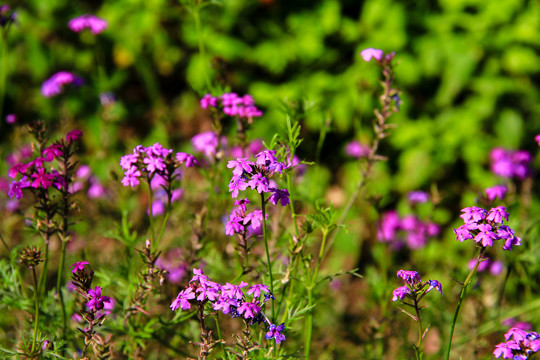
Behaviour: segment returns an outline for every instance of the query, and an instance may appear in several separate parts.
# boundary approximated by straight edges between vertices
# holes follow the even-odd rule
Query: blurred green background
[[[140,143],[146,145],[159,142],[176,150],[192,151],[188,142],[194,134],[212,129],[210,114],[199,107],[199,99],[208,91],[216,95],[226,91],[252,95],[265,114],[255,122],[249,137],[267,140],[284,124],[283,103],[299,104],[303,142],[297,153],[304,161],[320,161],[320,165],[309,168],[299,199],[312,203],[324,197],[340,208],[359,179],[357,163],[346,158],[342,147],[353,138],[368,143],[373,136],[372,119],[380,91],[378,66],[362,61],[360,50],[370,47],[396,53],[396,86],[401,89],[402,110],[390,119],[396,126],[379,150],[389,161],[377,164],[369,191],[380,196],[381,209],[405,208],[400,198],[410,190],[440,191],[441,207],[423,209],[424,215],[440,224],[459,226],[459,208],[472,205],[478,192],[501,181],[489,170],[489,151],[496,146],[530,151],[537,168],[540,162],[534,136],[540,132],[540,2],[535,0],[447,0],[433,1],[239,0],[207,1],[127,0],[104,1],[30,0],[8,3],[17,13],[17,21],[2,38],[1,72],[5,80],[5,98],[0,131],[2,158],[20,144],[21,129],[4,121],[6,114],[15,113],[20,125],[42,119],[54,129],[83,129],[84,160],[104,183],[120,176],[119,157]],[[473,246],[459,243],[447,227],[438,240],[409,256],[421,271],[450,285],[448,269],[458,267],[470,257]],[[337,255],[329,267],[342,270],[345,255],[352,257],[351,269],[359,262],[385,257],[379,247],[367,255],[361,253],[362,239],[370,238],[356,217],[377,218],[359,206],[349,214],[350,232],[341,232],[336,244]],[[511,222],[523,231],[528,220],[540,212],[537,183],[525,190],[516,182],[509,203],[522,201]],[[41,83],[58,71],[70,71],[85,79],[84,87],[68,88],[59,96],[45,99],[40,92]],[[72,32],[67,25],[71,18],[90,12],[108,21],[108,28],[99,35]],[[526,247],[530,252],[520,258],[534,280],[540,272],[536,259],[540,248],[537,239]],[[360,269],[375,291],[380,274],[368,266]],[[453,283],[448,300],[441,300],[444,308],[452,308],[458,289]],[[507,288],[513,300],[519,302],[522,283]],[[347,309],[349,331],[356,332],[354,309]],[[322,130],[326,133],[319,160],[315,155]],[[100,99],[100,94],[111,93],[116,101],[104,105]],[[539,286],[532,282],[526,299],[532,299]],[[389,297],[386,293],[371,294],[373,302]],[[450,274],[462,280],[467,275],[464,267],[462,273]],[[441,323],[448,323],[447,315],[436,315]],[[137,206],[135,197],[129,201],[130,210]],[[406,263],[409,259],[398,258],[396,264]]]

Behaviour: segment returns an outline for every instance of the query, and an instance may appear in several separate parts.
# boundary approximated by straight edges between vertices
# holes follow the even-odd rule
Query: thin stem
[[[417,320],[418,326],[418,341],[416,347],[416,351],[418,352],[421,346],[421,344],[423,340],[423,333],[422,320],[420,314],[420,310],[418,302],[418,299],[414,298],[414,305],[416,313]]]
[[[272,265],[268,243],[266,227],[266,210],[265,208],[266,204],[264,195],[264,191],[261,194],[262,220],[263,236],[265,247],[266,254],[267,258],[267,263],[270,280],[270,287],[272,294],[274,293],[272,267]],[[274,302],[272,302],[272,322],[275,318],[275,312]]]
[[[64,339],[66,335],[67,321],[67,317],[62,290],[63,286],[62,284],[66,251],[67,240],[62,238],[61,253],[57,279],[57,292],[61,308],[62,316],[62,328]]]
[[[307,288],[308,294],[308,308],[310,308],[307,319],[305,344],[304,353],[305,359],[309,359],[312,334],[313,318],[313,309],[311,308],[313,305],[313,290],[317,282],[318,274],[324,253],[326,242],[329,232],[328,227],[321,230],[323,234],[319,253],[316,266],[314,271],[311,276],[310,283]]]
[[[32,267],[32,272],[34,284],[35,300],[35,309],[34,330],[31,352],[32,352],[32,356],[35,354],[37,337],[38,328],[39,320],[39,292],[37,278],[35,268],[35,266]]]
[[[445,359],[448,360],[450,356],[453,336],[455,327],[461,306],[462,303],[465,296],[466,290],[468,286],[471,282],[473,277],[476,272],[486,250],[486,248],[482,247],[479,252],[476,263],[474,267],[470,272],[463,284],[458,303],[453,318],[451,325],[446,353]]]

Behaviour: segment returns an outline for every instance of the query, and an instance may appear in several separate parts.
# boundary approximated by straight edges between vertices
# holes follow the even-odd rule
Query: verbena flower
[[[281,332],[283,331],[285,327],[285,323],[283,323],[277,326],[271,323],[268,327],[268,332],[264,335],[267,340],[274,338],[277,344],[278,344],[285,340],[287,338]]]
[[[92,33],[92,34],[96,35],[100,33],[106,29],[108,25],[106,21],[103,19],[91,14],[85,14],[78,17],[74,18],[69,21],[68,26],[72,31],[76,32],[80,32],[88,28]]]
[[[262,284],[257,284],[250,287],[246,294],[243,289],[250,285],[243,281],[236,285],[229,283],[222,285],[212,281],[205,275],[201,269],[193,269],[193,276],[189,283],[187,288],[179,292],[175,300],[171,303],[170,308],[175,312],[179,307],[183,310],[189,310],[194,305],[200,307],[210,302],[213,310],[220,311],[233,317],[242,317],[249,326],[258,323],[267,323],[271,329],[270,322],[263,313],[263,308],[268,299],[274,299],[267,286]],[[284,330],[284,325],[279,328],[274,327],[267,334],[267,340],[274,338],[278,344],[286,338],[280,333]],[[260,299],[264,292],[264,299]]]
[[[528,332],[517,327],[513,327],[504,335],[506,342],[498,344],[493,352],[496,358],[500,358],[501,356],[505,359],[528,359],[533,354],[540,350],[540,335],[536,332]]]
[[[345,154],[351,157],[358,158],[360,158],[368,156],[370,151],[370,147],[367,145],[363,144],[358,141],[355,140],[350,142],[345,146]]]
[[[203,109],[212,108],[220,109],[225,114],[232,117],[251,119],[255,117],[261,117],[263,113],[255,106],[253,98],[249,95],[239,96],[235,93],[225,93],[222,95],[214,98],[211,94],[207,94],[201,99],[200,104]]]
[[[95,311],[102,310],[104,307],[104,303],[110,302],[110,298],[106,296],[102,296],[101,293],[101,287],[97,286],[96,285],[95,289],[89,289],[88,294],[90,299],[89,300],[86,305],[89,309],[91,311]]]
[[[417,271],[411,271],[399,270],[396,275],[402,279],[405,285],[397,288],[393,291],[392,301],[402,300],[408,298],[414,300],[415,305],[427,293],[434,289],[438,291],[442,294],[442,284],[436,280],[429,280],[423,283],[420,276]]]
[[[367,49],[362,50],[360,54],[361,54],[362,58],[367,62],[371,61],[373,58],[378,61],[382,60],[384,54],[383,50],[371,48],[367,48]]]
[[[400,248],[405,244],[412,249],[417,249],[425,246],[429,238],[433,237],[439,234],[440,230],[438,225],[433,223],[423,221],[414,215],[409,215],[404,217],[400,217],[397,212],[392,210],[384,213],[378,223],[377,232],[377,237],[379,241],[389,243],[395,248]]]
[[[407,195],[407,199],[410,203],[414,204],[419,203],[426,203],[429,199],[429,194],[423,191],[410,191]]]
[[[62,71],[55,74],[43,83],[41,88],[41,92],[43,96],[47,97],[51,97],[57,95],[61,93],[64,85],[71,84],[75,86],[79,86],[83,84],[83,79],[69,72]]]
[[[500,240],[504,240],[503,250],[511,250],[513,246],[521,244],[521,239],[515,236],[513,229],[503,224],[504,220],[508,221],[509,214],[503,206],[492,208],[489,211],[475,206],[462,209],[463,214],[460,216],[464,221],[465,224],[454,230],[457,240],[462,242],[471,238],[481,247],[493,246],[493,242]]]
[[[521,181],[531,174],[531,171],[528,164],[531,162],[531,155],[526,151],[517,151],[509,150],[499,147],[492,149],[490,155],[492,172],[497,175],[506,178],[517,178]]]
[[[89,262],[85,261],[80,261],[82,262],[77,262],[71,265],[72,268],[73,266],[72,273],[76,273],[77,271],[82,270],[86,267],[85,266],[90,264]]]
[[[485,189],[486,198],[490,201],[494,201],[496,199],[502,200],[506,194],[507,192],[507,187],[503,185],[496,185],[492,187],[490,187]]]

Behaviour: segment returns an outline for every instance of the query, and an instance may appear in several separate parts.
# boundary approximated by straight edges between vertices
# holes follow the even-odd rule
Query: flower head
[[[370,62],[373,57],[376,61],[381,61],[384,53],[383,50],[371,48],[369,48],[362,50],[361,53],[360,53],[365,62]]]
[[[82,262],[77,262],[71,265],[72,268],[73,266],[72,273],[75,273],[80,270],[83,270],[85,266],[90,264],[89,262],[85,261],[80,261]]]
[[[83,84],[83,79],[69,72],[62,71],[55,74],[43,83],[41,89],[42,95],[46,97],[51,97],[57,95],[61,93],[64,85],[71,84],[75,86],[79,86]]]
[[[106,21],[94,15],[90,14],[85,14],[78,17],[74,18],[69,21],[68,25],[71,30],[75,32],[80,32],[86,29],[88,29],[95,35],[99,34],[106,29],[108,25]]]

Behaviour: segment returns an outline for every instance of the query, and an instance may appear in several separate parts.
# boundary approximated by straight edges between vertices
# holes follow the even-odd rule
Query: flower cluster
[[[410,191],[407,195],[407,200],[408,200],[410,204],[414,205],[420,203],[424,203],[428,202],[429,198],[429,194],[423,191]]]
[[[161,178],[168,184],[180,176],[179,167],[182,165],[186,167],[192,167],[198,164],[194,156],[183,152],[173,154],[173,150],[164,148],[161,144],[155,142],[154,146],[146,147],[139,145],[134,149],[132,154],[128,154],[121,157],[120,165],[124,171],[124,177],[121,182],[125,186],[137,187],[140,183],[139,179],[144,175],[149,182],[156,176]]]
[[[498,344],[493,352],[496,358],[500,358],[501,356],[505,359],[524,360],[528,359],[530,355],[540,350],[540,335],[536,332],[529,332],[513,326],[505,335],[506,342]]]
[[[490,187],[485,189],[485,195],[488,201],[493,201],[498,198],[500,200],[502,200],[505,196],[507,192],[507,187],[503,185],[496,185],[492,187]]]
[[[506,178],[517,178],[522,180],[529,176],[531,172],[529,165],[531,161],[531,156],[529,152],[521,150],[519,151],[512,151],[499,147],[492,149],[490,155],[492,172],[497,175]]]
[[[345,146],[345,154],[348,156],[353,157],[358,159],[359,158],[366,157],[368,156],[370,151],[370,147],[367,145],[363,144],[358,141],[355,140],[350,142]]]
[[[392,301],[402,300],[407,297],[415,301],[415,304],[429,292],[434,289],[438,291],[442,294],[442,286],[440,282],[436,280],[429,280],[423,283],[418,272],[412,271],[399,270],[396,275],[403,280],[406,285],[396,288],[393,292],[393,296]]]
[[[235,208],[231,211],[228,222],[226,223],[225,230],[226,235],[232,236],[236,233],[248,236],[260,234],[262,229],[262,210],[256,210],[248,214],[246,205],[249,203],[248,199],[235,200]],[[267,219],[268,214],[265,214]]]
[[[276,156],[276,151],[272,150],[264,150],[255,155],[256,161],[250,161],[246,158],[239,158],[228,162],[227,167],[233,169],[233,176],[229,184],[229,190],[233,198],[238,198],[239,191],[243,191],[249,188],[256,190],[259,194],[266,193],[272,193],[268,200],[276,206],[278,200],[283,207],[289,204],[289,194],[287,189],[280,190],[270,184],[270,177],[276,173],[281,173],[290,166],[277,160]]]
[[[383,50],[371,48],[367,48],[363,50],[362,50],[360,54],[364,61],[369,62],[373,59],[374,59],[380,64],[385,61],[388,62],[392,61],[395,55],[395,53],[389,53],[385,54]]]
[[[425,246],[429,238],[438,235],[440,230],[438,225],[433,223],[425,222],[414,215],[409,215],[401,218],[398,213],[392,210],[383,214],[380,221],[378,222],[377,237],[380,242],[384,242],[391,243],[392,247],[399,249],[405,243],[410,249],[417,249]]]
[[[100,33],[106,29],[108,24],[105,20],[98,17],[94,15],[89,14],[85,14],[78,17],[74,18],[69,21],[68,26],[72,31],[76,32],[80,32],[88,28],[92,33],[92,34],[96,35]]]
[[[508,226],[503,224],[503,219],[507,221],[509,214],[503,206],[492,208],[488,211],[482,208],[473,206],[462,209],[463,214],[460,216],[463,220],[465,224],[454,230],[458,241],[462,241],[469,239],[473,239],[479,246],[483,247],[492,246],[494,241],[500,240],[504,240],[503,250],[512,250],[513,245],[521,245],[521,238],[514,236],[515,231]]]
[[[29,162],[25,163],[23,162],[17,163],[10,168],[8,174],[13,180],[9,188],[8,194],[10,198],[14,197],[18,199],[22,198],[23,194],[22,190],[26,188],[45,190],[51,187],[61,190],[66,186],[66,181],[65,176],[53,168],[48,169],[44,164],[53,162],[53,160],[63,158],[69,152],[73,142],[81,136],[82,132],[78,130],[74,130],[66,135],[65,142],[63,139],[52,144],[41,151],[41,155]],[[19,175],[23,175],[19,180],[15,180]]]
[[[221,108],[224,114],[233,117],[235,117],[251,119],[255,117],[261,117],[263,113],[254,105],[253,97],[249,95],[239,96],[235,93],[225,93],[222,95],[214,98],[211,94],[207,94],[200,100],[200,104],[203,109],[212,108]]]
[[[41,88],[41,92],[43,96],[47,97],[51,97],[57,95],[61,93],[64,85],[71,84],[75,86],[81,86],[83,83],[83,79],[77,76],[72,73],[66,71],[62,71],[55,74],[43,83]]]
[[[199,269],[193,269],[193,276],[186,288],[180,292],[169,307],[175,312],[179,307],[183,310],[190,310],[192,305],[203,306],[207,303],[211,303],[213,311],[220,311],[224,314],[229,314],[232,318],[241,317],[247,321],[252,325],[256,323],[265,323],[268,327],[268,331],[266,335],[267,340],[274,338],[277,344],[285,340],[285,335],[281,334],[284,329],[284,324],[277,326],[271,323],[269,319],[262,313],[262,308],[268,300],[275,298],[267,286],[263,284],[256,284],[251,286],[247,283],[243,281],[236,285],[228,283],[224,285],[212,281]]]

